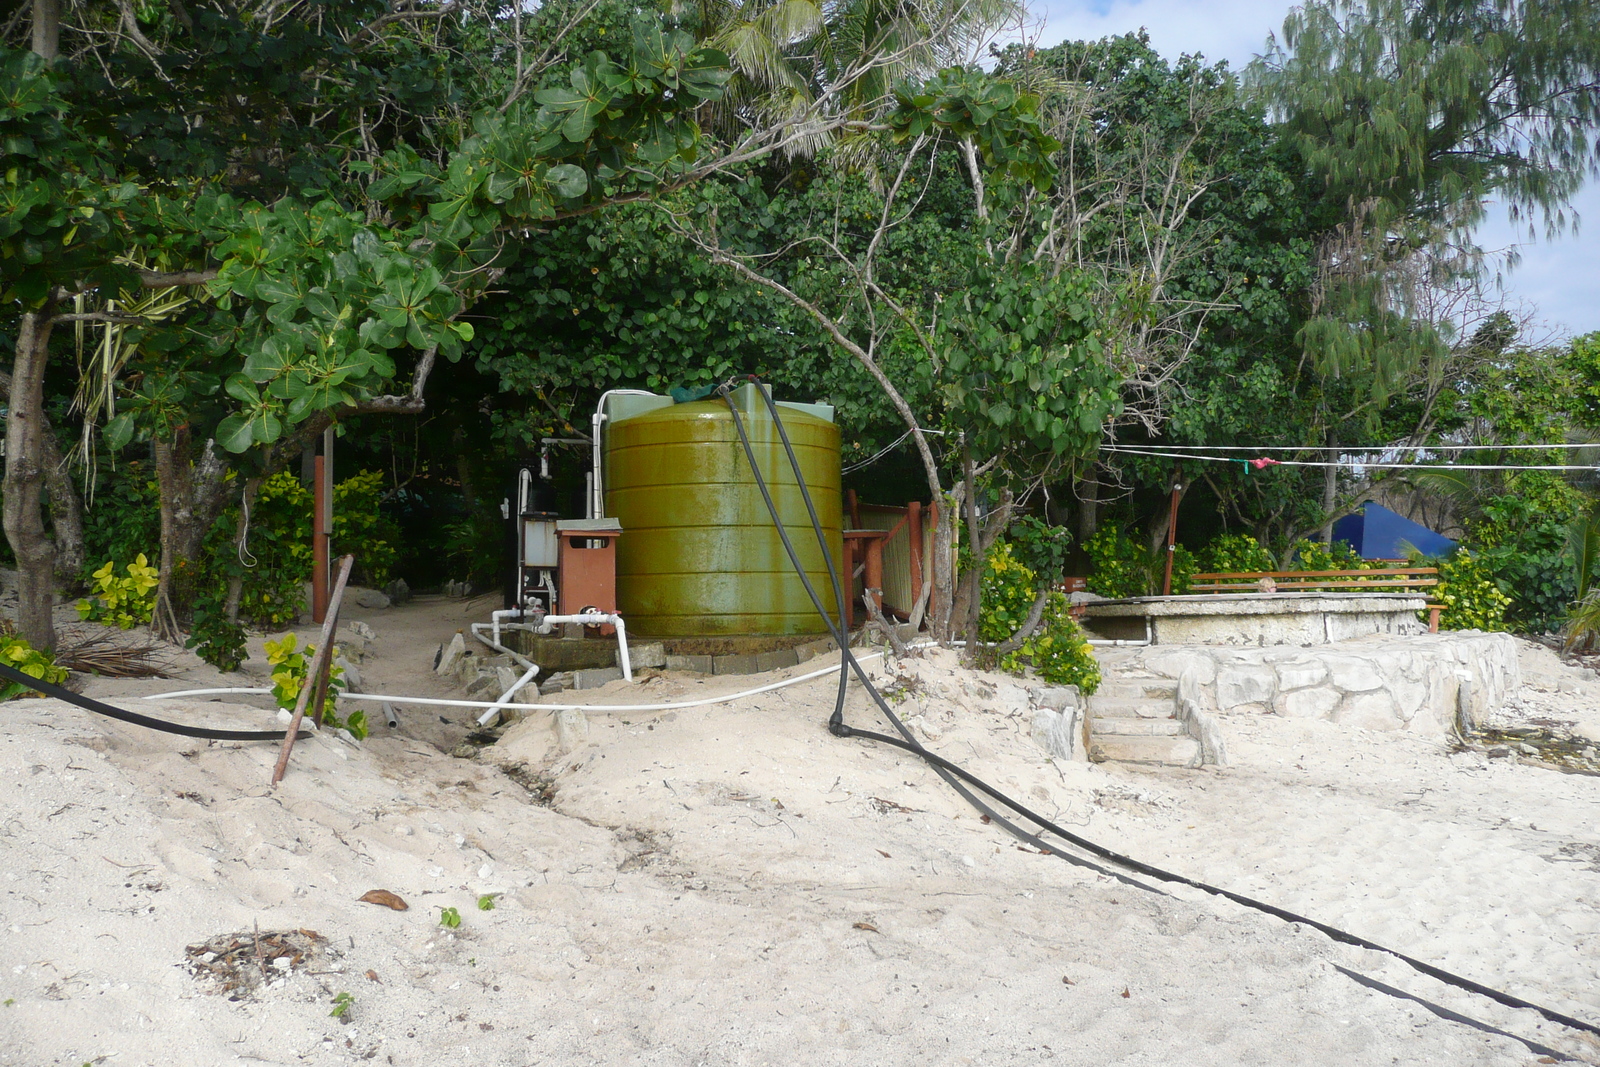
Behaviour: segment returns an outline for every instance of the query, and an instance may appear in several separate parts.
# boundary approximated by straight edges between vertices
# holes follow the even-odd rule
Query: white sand
[[[835,683],[825,679],[731,705],[671,713],[591,713],[587,744],[561,757],[546,719],[523,722],[479,762],[440,755],[464,729],[429,712],[405,712],[402,736],[376,736],[358,748],[326,735],[298,745],[288,778],[275,792],[266,785],[276,746],[203,743],[126,726],[50,701],[12,702],[0,717],[0,1065],[154,1065],[392,1063],[400,1065],[643,1064],[1525,1064],[1539,1060],[1527,1047],[1357,983],[1339,967],[1589,1062],[1600,1062],[1600,1041],[1419,976],[1402,964],[1186,889],[1154,893],[1016,846],[907,754],[825,733]],[[1600,779],[1447,751],[1444,741],[1345,732],[1327,723],[1225,716],[1232,768],[1191,771],[1050,763],[1032,741],[1011,680],[962,672],[943,653],[905,667],[918,686],[901,701],[937,750],[1101,843],[1327,921],[1570,1014],[1600,1023]],[[326,938],[331,952],[234,1001],[190,974],[185,947],[256,926],[263,932],[306,927]],[[428,671],[437,642],[476,614],[436,601],[366,616],[381,636],[365,668],[369,687],[450,696]],[[1535,656],[1525,703],[1507,713],[1599,720],[1592,685]],[[595,694],[613,703],[735,692],[750,679],[668,676]],[[155,705],[188,721],[261,728],[276,718],[239,704]],[[527,761],[554,781],[555,806],[544,806],[486,759]],[[374,887],[398,892],[412,908],[398,913],[355,899]],[[861,691],[851,690],[850,721],[881,730]],[[97,695],[190,685],[94,682]],[[328,1015],[339,992],[355,997],[345,1023]],[[454,934],[438,924],[446,905],[462,914]]]

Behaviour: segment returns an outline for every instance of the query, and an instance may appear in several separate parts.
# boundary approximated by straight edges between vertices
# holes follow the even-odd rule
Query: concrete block
[[[629,645],[629,654],[631,666],[636,670],[646,668],[663,668],[667,666],[667,658],[664,651],[664,645],[659,642],[648,642]]]
[[[1276,687],[1276,675],[1270,666],[1262,663],[1232,663],[1218,669],[1216,684],[1216,696],[1219,708],[1228,710],[1240,705],[1253,703],[1264,704],[1272,700]]]
[[[798,663],[804,663],[819,656],[830,655],[838,655],[838,644],[830,638],[824,638],[797,646],[794,650]]]
[[[1315,719],[1328,718],[1341,702],[1341,692],[1328,687],[1317,687],[1301,689],[1279,695],[1274,702],[1274,711],[1281,716],[1294,718]]]
[[[1152,646],[1142,658],[1145,665],[1154,673],[1170,678],[1180,678],[1192,676],[1196,683],[1203,686],[1211,685],[1216,679],[1217,665],[1212,656],[1203,651],[1157,646]]]
[[[596,668],[580,670],[572,672],[575,690],[594,689],[613,681],[620,680],[623,676],[620,668]]]
[[[756,655],[758,673],[762,673],[796,665],[798,661],[793,648],[762,653]]]
[[[760,669],[757,655],[745,654],[713,656],[713,673],[717,675],[746,675],[759,673]]]
[[[713,657],[706,655],[666,655],[665,660],[666,669],[706,674],[711,674],[713,670]]]

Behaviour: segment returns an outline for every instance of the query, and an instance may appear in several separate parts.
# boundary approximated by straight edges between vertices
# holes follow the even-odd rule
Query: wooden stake
[[[321,705],[326,686],[328,670],[331,663],[332,638],[336,629],[343,595],[353,564],[353,555],[346,555],[342,559],[326,617],[323,622],[320,641],[299,693],[292,719],[283,742],[271,781],[274,786],[280,782],[284,776],[290,755],[309,702],[315,693],[317,699],[317,712],[319,725],[321,720]]]

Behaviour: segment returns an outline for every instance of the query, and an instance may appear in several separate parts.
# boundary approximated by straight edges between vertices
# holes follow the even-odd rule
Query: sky
[[[1184,53],[1201,53],[1211,60],[1228,60],[1233,69],[1240,69],[1265,48],[1268,35],[1278,32],[1291,4],[1285,0],[1030,0],[1029,7],[1043,22],[1038,43],[1045,46],[1065,40],[1092,39],[1146,29],[1155,48],[1169,59]],[[1504,295],[1510,305],[1524,305],[1535,312],[1533,334],[1555,338],[1600,331],[1600,183],[1591,181],[1572,203],[1583,224],[1577,234],[1546,241],[1541,224],[1537,235],[1530,239],[1525,226],[1513,226],[1502,209],[1495,205],[1477,235],[1479,245],[1489,251],[1518,247],[1521,264],[1503,276]]]

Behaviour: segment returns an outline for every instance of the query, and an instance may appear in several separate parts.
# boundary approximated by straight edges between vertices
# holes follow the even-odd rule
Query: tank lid
[[[619,519],[607,517],[593,519],[569,520],[561,520],[556,523],[557,533],[563,533],[621,534],[622,529]]]

